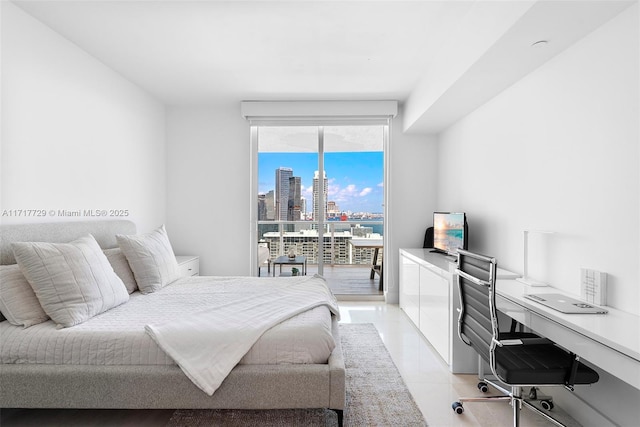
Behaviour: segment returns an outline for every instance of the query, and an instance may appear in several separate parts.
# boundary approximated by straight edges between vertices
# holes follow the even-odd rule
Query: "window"
[[[255,226],[251,241],[268,243],[271,258],[286,254],[292,246],[323,274],[324,266],[370,265],[374,249],[349,244],[355,239],[384,239],[384,210],[385,148],[388,143],[390,115],[386,117],[332,118],[306,116],[302,119],[264,114],[254,118],[255,110],[243,108],[243,113],[251,122],[252,164],[252,218]]]

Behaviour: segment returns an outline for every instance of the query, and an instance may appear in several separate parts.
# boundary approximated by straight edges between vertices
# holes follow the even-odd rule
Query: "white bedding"
[[[0,323],[0,363],[72,364],[79,365],[169,365],[175,363],[153,340],[144,330],[145,325],[170,321],[208,308],[226,304],[249,293],[269,294],[272,283],[283,279],[240,277],[202,277],[197,276],[182,279],[154,293],[146,295],[134,292],[128,302],[71,328],[57,329],[52,320],[26,329],[11,325],[6,321]],[[268,330],[239,363],[246,364],[325,363],[335,346],[331,331],[331,315],[328,308],[321,306],[300,314]],[[294,281],[308,280],[303,277],[284,279]]]
[[[316,275],[295,280],[286,280],[275,282],[269,292],[260,294],[248,293],[236,300],[201,311],[195,311],[176,319],[148,325],[145,328],[163,350],[175,360],[182,370],[197,386],[211,396],[226,377],[253,345],[269,329],[296,315],[317,307],[326,306],[338,317],[339,312],[336,300],[322,277]]]

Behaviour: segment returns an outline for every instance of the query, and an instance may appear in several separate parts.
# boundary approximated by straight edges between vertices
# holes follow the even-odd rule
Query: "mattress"
[[[128,302],[70,328],[57,329],[53,322],[49,321],[27,328],[10,325],[7,321],[0,322],[0,363],[8,364],[101,365],[171,365],[175,363],[153,340],[144,330],[145,325],[172,321],[187,313],[209,310],[227,304],[249,292],[258,294],[270,292],[270,284],[282,279],[273,278],[192,276],[181,279],[154,293],[145,295],[135,291]],[[321,306],[302,313],[287,320],[267,331],[241,360],[240,364],[293,364],[326,363],[335,346],[331,330],[331,313],[327,307]],[[283,280],[297,280],[295,277]]]

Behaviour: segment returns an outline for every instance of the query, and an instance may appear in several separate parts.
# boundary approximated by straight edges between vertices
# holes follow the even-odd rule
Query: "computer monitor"
[[[434,228],[434,239],[433,246],[435,251],[445,253],[451,255],[456,255],[459,248],[464,249],[468,249],[468,228],[465,213],[445,212],[434,212],[433,220]]]

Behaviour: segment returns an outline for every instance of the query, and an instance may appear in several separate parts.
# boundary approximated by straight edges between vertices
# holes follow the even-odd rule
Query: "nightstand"
[[[199,256],[176,256],[180,272],[181,277],[194,276],[199,275]]]

